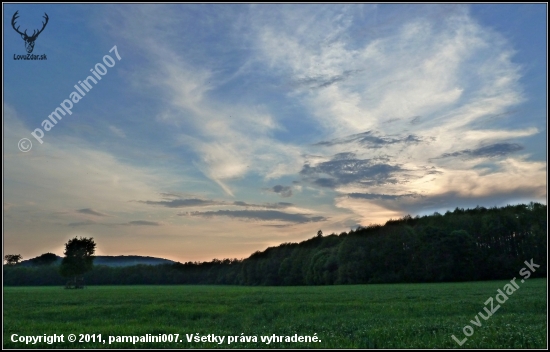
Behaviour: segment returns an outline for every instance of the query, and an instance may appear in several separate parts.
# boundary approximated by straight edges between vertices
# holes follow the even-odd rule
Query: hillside
[[[154,257],[133,255],[125,256],[120,256],[96,256],[94,260],[94,265],[103,265],[111,267],[121,267],[139,265],[154,265],[169,264],[173,264],[176,262],[166,259]],[[25,267],[34,266],[38,266],[42,265],[38,257],[22,261],[19,265]],[[63,257],[57,256],[57,260],[51,264],[55,265],[59,265]]]
[[[531,277],[547,277],[547,206],[535,203],[495,208],[456,209],[445,213],[413,218],[408,215],[401,219],[387,221],[385,225],[373,225],[343,233],[324,236],[321,232],[309,239],[298,243],[285,243],[256,252],[246,259],[215,259],[209,262],[190,262],[165,265],[112,267],[99,265],[83,276],[87,284],[220,284],[243,285],[317,285],[416,282],[443,282],[512,279],[528,260],[538,265]],[[26,268],[21,266],[4,267],[4,285],[61,285],[65,280],[51,267]]]

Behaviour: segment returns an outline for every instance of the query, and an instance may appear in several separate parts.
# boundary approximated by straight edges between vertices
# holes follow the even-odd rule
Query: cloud
[[[306,87],[310,89],[315,89],[324,88],[336,83],[346,80],[354,74],[361,72],[363,70],[346,70],[339,74],[328,76],[318,76],[306,77],[296,80],[295,86],[300,87]]]
[[[23,120],[12,107],[5,104],[6,150],[4,155],[6,167],[10,169],[5,173],[6,200],[12,203],[22,205],[31,200],[38,206],[21,206],[23,217],[28,210],[33,213],[46,211],[53,213],[70,209],[82,216],[106,217],[116,213],[129,213],[136,211],[137,205],[127,202],[134,197],[150,198],[158,194],[158,187],[164,187],[164,183],[172,183],[176,177],[165,170],[136,165],[127,159],[123,161],[112,151],[104,151],[98,148],[97,143],[90,143],[84,139],[73,136],[56,133],[49,134],[43,144],[34,145],[29,153],[23,154],[17,148],[17,141],[23,136],[28,135],[29,131],[23,124]],[[45,223],[49,223],[48,218],[42,218]],[[82,204],[86,204],[88,208],[81,208]],[[37,184],[37,175],[41,176]],[[78,226],[83,224],[73,222]]]
[[[410,198],[402,195],[416,194],[429,195],[439,191],[439,183],[451,179],[457,170],[474,168],[479,177],[495,166],[476,167],[470,160],[511,154],[515,147],[480,147],[474,150],[465,149],[460,140],[466,137],[473,146],[488,144],[486,137],[500,138],[515,132],[486,127],[488,116],[502,115],[524,100],[519,81],[519,67],[511,61],[513,51],[505,38],[480,26],[470,15],[468,6],[446,7],[419,6],[407,8],[415,14],[389,10],[391,15],[380,22],[364,23],[364,19],[387,13],[376,6],[269,7],[257,6],[240,18],[242,23],[223,32],[229,42],[237,38],[248,48],[252,48],[245,60],[236,55],[231,63],[221,63],[211,53],[212,47],[197,48],[192,55],[175,50],[174,42],[188,44],[191,37],[185,34],[177,38],[162,26],[147,32],[134,23],[155,23],[157,17],[165,17],[170,26],[181,24],[188,14],[168,13],[156,6],[152,13],[136,9],[109,17],[110,26],[132,43],[153,64],[138,75],[149,87],[160,88],[158,93],[168,103],[158,115],[159,121],[174,127],[178,144],[197,154],[193,165],[231,196],[235,195],[231,182],[254,175],[267,179],[299,173],[303,180],[315,187],[332,189],[355,200],[377,197],[371,201],[388,201],[394,194],[402,202]],[[158,202],[150,201],[146,204],[177,208],[213,206],[275,209],[266,204],[204,200],[178,200],[186,197],[172,197]],[[311,144],[312,137],[295,133],[278,106],[282,100],[300,107],[300,123],[316,133],[317,144]],[[230,82],[241,88],[242,80],[264,85],[246,84],[248,91],[264,92],[266,81],[282,92],[269,91],[269,101],[254,95],[247,96],[254,104],[244,104],[238,92],[229,98],[223,93],[224,85]],[[295,190],[280,183],[268,190],[283,196]],[[232,64],[230,77],[221,75],[216,68]],[[356,23],[362,23],[369,36],[357,35]],[[466,160],[446,162],[456,150]],[[319,153],[310,149],[321,146],[325,154],[315,158],[306,156]],[[120,17],[130,19],[120,29]],[[516,136],[533,133],[528,129]],[[209,65],[196,65],[205,59]],[[251,73],[257,80],[249,80]]]
[[[219,205],[223,205],[227,204],[226,202],[209,200],[205,200],[194,198],[189,199],[175,199],[167,201],[138,201],[138,202],[150,205],[158,205],[170,208],[198,207],[207,206]]]
[[[299,173],[317,185],[323,187],[335,188],[341,185],[345,185],[353,183],[358,183],[364,185],[378,185],[388,183],[396,183],[401,181],[394,174],[405,170],[398,165],[393,165],[379,162],[373,159],[358,159],[354,153],[341,153],[333,156],[331,160],[319,163],[313,166],[305,164]],[[321,175],[328,175],[330,178],[325,177]]]
[[[131,221],[126,224],[126,225],[137,226],[160,226],[160,223],[156,222],[142,220],[138,220],[136,221]]]
[[[432,213],[436,211],[452,210],[456,207],[472,208],[480,204],[488,207],[522,203],[533,201],[544,202],[546,197],[546,162],[527,162],[510,158],[496,161],[496,169],[481,169],[477,168],[463,169],[444,169],[443,173],[431,179],[431,175],[421,179],[415,179],[404,187],[400,185],[382,186],[374,188],[380,192],[363,192],[349,193],[336,199],[337,206],[346,209],[350,209],[359,216],[360,222],[364,225],[374,222],[383,223],[390,217],[400,217],[406,214],[417,215],[423,215]]]
[[[272,210],[220,210],[216,211],[196,212],[189,212],[180,214],[178,215],[184,216],[213,217],[225,216],[231,218],[263,221],[275,221],[275,220],[300,224],[314,222],[326,221],[327,218],[320,216],[312,216],[308,214],[295,214]]]
[[[379,200],[395,200],[406,197],[410,197],[414,198],[419,197],[419,195],[415,193],[404,194],[398,195],[378,194],[370,193],[351,193],[347,195],[350,198],[360,199]]]
[[[373,148],[380,148],[388,145],[400,143],[407,144],[417,144],[426,140],[413,134],[406,136],[397,137],[387,136],[380,136],[371,131],[366,131],[366,132],[355,134],[342,138],[319,142],[313,145],[316,146],[331,146],[356,142],[366,147]]]
[[[149,221],[141,220],[131,221],[124,223],[103,223],[87,220],[85,221],[70,223],[67,225],[71,227],[76,227],[93,225],[110,226],[108,227],[117,226],[158,226],[162,225],[158,222]]]
[[[287,197],[291,197],[292,195],[292,187],[288,186],[276,185],[269,189],[269,190],[280,195],[280,196],[285,198]]]
[[[92,209],[90,208],[83,208],[85,209],[81,209],[77,210],[78,213],[91,215],[103,217],[108,215]]]
[[[504,156],[524,149],[521,145],[517,144],[505,143],[498,143],[490,145],[471,150],[472,149],[466,149],[459,151],[451,153],[445,153],[440,156],[440,158],[459,157],[471,158],[494,157]]]
[[[131,78],[141,91],[149,91],[151,97],[163,102],[156,115],[156,121],[171,128],[171,137],[179,147],[185,148],[186,152],[193,155],[193,165],[229,195],[235,196],[230,183],[253,173],[269,179],[295,172],[301,165],[299,147],[280,141],[272,135],[283,128],[268,107],[270,101],[260,100],[250,105],[243,97],[250,95],[233,96],[234,89],[226,89],[230,85],[242,89],[242,84],[229,83],[248,62],[255,59],[233,54],[230,61],[222,56],[228,52],[217,45],[196,45],[198,38],[196,33],[211,33],[216,39],[233,47],[232,41],[242,42],[247,33],[235,32],[240,26],[226,19],[241,15],[235,6],[212,12],[203,8],[213,18],[219,18],[215,26],[199,23],[191,13],[182,8],[173,10],[162,6],[152,6],[146,10],[139,7],[122,8],[115,6],[103,19],[105,28],[125,40],[126,47],[147,59],[140,72]],[[191,23],[197,24],[193,31],[181,31],[176,35],[172,28],[186,28]],[[253,87],[245,87],[246,91],[262,91],[263,87],[256,87],[257,82]],[[188,50],[179,50],[185,46]]]
[[[257,204],[244,202],[245,201],[235,201],[231,202],[216,200],[207,200],[195,198],[183,199],[179,198],[166,201],[138,201],[138,202],[150,205],[156,205],[165,207],[170,208],[188,208],[197,207],[220,206],[233,206],[251,208],[282,209],[294,206],[292,203],[285,202]]]
[[[159,194],[164,198],[181,198],[181,194],[174,192],[160,192]]]
[[[477,140],[506,139],[515,138],[519,138],[531,136],[539,133],[539,130],[534,127],[532,128],[513,130],[473,130],[465,132],[464,138],[468,139]]]
[[[236,206],[257,208],[276,209],[283,209],[288,208],[294,206],[294,204],[293,203],[283,202],[274,203],[254,204],[248,203],[241,201],[236,201],[230,204]]]

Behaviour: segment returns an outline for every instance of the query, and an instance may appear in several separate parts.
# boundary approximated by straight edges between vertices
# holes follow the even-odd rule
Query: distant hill
[[[133,265],[139,263],[172,263],[163,259],[137,256],[103,257],[108,259],[105,265],[97,265],[83,276],[87,285],[126,285],[187,284],[273,286],[397,283],[451,282],[489,280],[507,280],[519,271],[524,280],[530,277],[547,277],[547,205],[532,202],[528,204],[510,205],[503,207],[464,209],[460,208],[440,214],[390,219],[383,225],[370,225],[338,234],[323,235],[321,230],[312,238],[296,243],[285,243],[256,252],[246,259],[214,259],[209,262],[189,262],[164,265]],[[53,266],[23,267],[19,265],[4,265],[3,286],[63,285],[67,282]]]
[[[121,267],[137,265],[154,265],[169,264],[173,264],[176,262],[166,259],[154,257],[133,255],[127,256],[96,256],[94,261],[94,265],[103,265],[113,267]],[[22,266],[37,266],[41,265],[40,261],[35,258],[22,261],[19,265]],[[62,262],[62,257],[57,256],[57,261],[54,262],[53,265],[58,265]]]
[[[94,261],[94,265],[119,266],[129,266],[142,264],[145,265],[154,265],[169,264],[173,264],[176,262],[166,259],[154,257],[144,256],[131,255],[133,256],[96,256],[96,259]]]

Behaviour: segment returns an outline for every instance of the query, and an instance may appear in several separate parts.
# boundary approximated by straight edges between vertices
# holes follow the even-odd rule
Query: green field
[[[484,303],[508,282],[502,281],[432,284],[399,284],[285,287],[187,286],[97,286],[79,290],[66,290],[60,287],[4,287],[4,348],[257,348],[496,348],[546,348],[547,340],[546,310],[546,279],[531,279],[525,281],[487,321],[480,319],[481,328],[469,322],[485,307]],[[147,335],[178,334],[180,342],[140,343],[122,342],[109,344],[109,336]],[[187,342],[186,333],[204,335],[213,334],[221,336],[256,336],[258,342],[228,342],[226,337],[223,344],[208,342]],[[11,342],[12,334],[25,335],[64,334],[64,343],[39,343],[32,345]],[[320,342],[261,342],[261,336],[317,336]],[[70,333],[78,334],[100,334],[104,342],[66,342]],[[454,334],[459,341],[465,338],[463,331],[465,324],[473,327],[473,333],[461,347],[450,336]]]

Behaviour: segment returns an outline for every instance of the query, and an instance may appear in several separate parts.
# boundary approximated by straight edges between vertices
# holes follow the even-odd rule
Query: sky
[[[385,4],[132,4],[3,4],[3,254],[21,254],[25,260],[50,251],[63,256],[64,244],[72,237],[94,237],[98,255],[148,255],[182,262],[245,257],[268,247],[312,238],[321,229],[326,236],[410,215],[414,217],[479,206],[490,207],[532,202],[547,203],[547,4]],[[24,35],[42,29],[30,54],[43,60],[28,60]]]

